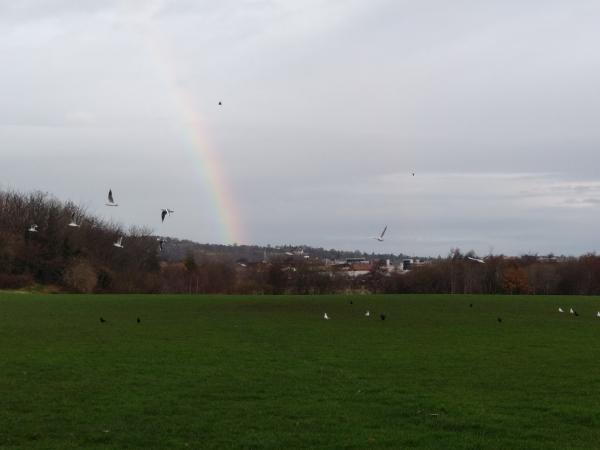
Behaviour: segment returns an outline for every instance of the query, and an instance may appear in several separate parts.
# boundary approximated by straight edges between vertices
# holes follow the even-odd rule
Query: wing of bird
[[[114,203],[113,194],[112,195],[112,190],[109,190],[108,197],[109,203]]]
[[[161,217],[163,223],[164,221],[164,220],[167,214],[167,210],[162,210]]]
[[[383,238],[384,234],[385,234],[387,229],[387,225],[386,225],[383,230],[380,236],[380,238]]]

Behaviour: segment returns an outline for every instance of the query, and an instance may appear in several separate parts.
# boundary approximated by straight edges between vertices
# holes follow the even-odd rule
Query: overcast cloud
[[[285,243],[423,255],[446,254],[451,247],[516,254],[527,252],[576,254],[600,249],[597,225],[600,218],[600,90],[597,85],[600,73],[600,2],[528,1],[271,0],[149,1],[20,0],[0,2],[0,187],[45,191],[86,205],[90,211],[129,224],[149,225],[158,233],[205,242],[227,242],[217,216],[210,187],[189,139],[190,120],[182,112],[176,96],[183,96],[201,118],[207,143],[217,155],[237,206],[243,241],[250,243]],[[106,189],[112,186],[122,206],[107,212],[103,205]],[[157,219],[160,208],[167,206],[177,211],[165,227]],[[382,244],[368,239],[388,223],[390,236]]]

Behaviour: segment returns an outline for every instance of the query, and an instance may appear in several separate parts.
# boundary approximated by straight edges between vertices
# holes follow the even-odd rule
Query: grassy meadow
[[[415,295],[365,296],[119,296],[0,294],[0,449],[187,449],[304,449],[311,448],[334,449],[585,449],[600,448],[600,320],[594,316],[600,308],[600,298],[566,297],[440,296]],[[577,309],[580,317],[556,312],[558,307]],[[323,321],[324,311],[332,318]]]

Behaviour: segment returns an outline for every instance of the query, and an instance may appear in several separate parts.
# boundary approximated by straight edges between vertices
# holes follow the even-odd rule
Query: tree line
[[[264,248],[253,246],[228,246],[192,245],[188,242],[168,240],[165,253],[160,252],[156,237],[148,229],[135,227],[125,230],[121,225],[92,216],[82,207],[70,202],[62,202],[48,194],[39,192],[27,194],[3,190],[0,194],[0,289],[19,289],[40,286],[47,291],[114,293],[185,293],[272,294],[400,293],[600,295],[600,257],[592,253],[577,257],[542,258],[532,255],[513,257],[489,254],[483,264],[468,258],[474,254],[454,249],[445,257],[431,259],[407,272],[391,271],[385,266],[383,257],[371,257],[373,263],[367,274],[355,277],[349,276],[348,267],[342,265],[326,265],[323,258],[286,256],[286,247],[272,251],[270,256],[263,258]],[[356,256],[359,252],[338,252],[321,249],[324,256]],[[124,248],[116,248],[112,245],[122,235]],[[80,227],[68,227],[74,215]],[[38,231],[29,231],[35,223]]]

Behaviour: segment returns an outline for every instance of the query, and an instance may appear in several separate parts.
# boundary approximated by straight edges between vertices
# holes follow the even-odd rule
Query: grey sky
[[[244,239],[250,243],[300,243],[328,247],[434,255],[447,253],[451,247],[516,254],[524,252],[578,253],[600,249],[597,225],[600,218],[600,126],[600,53],[600,4],[596,1],[505,1],[295,0],[133,1],[0,1],[0,187],[44,190],[86,205],[91,211],[128,224],[150,225],[156,232],[204,242],[227,242],[198,152],[190,138],[190,117],[182,113],[182,97],[200,117],[206,140],[218,158],[235,201]],[[122,207],[108,211],[102,206],[107,188],[112,187]],[[157,218],[165,205],[177,211],[164,227]],[[367,239],[388,223],[389,237],[382,243]]]

